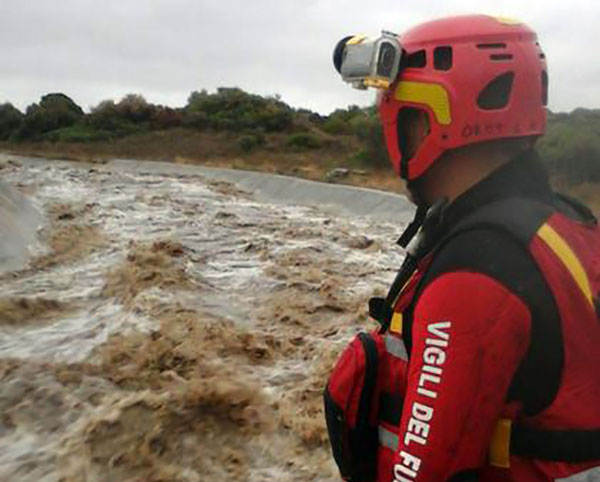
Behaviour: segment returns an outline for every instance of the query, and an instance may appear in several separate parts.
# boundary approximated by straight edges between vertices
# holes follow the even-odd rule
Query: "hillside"
[[[396,191],[403,189],[402,184],[391,172],[383,143],[381,130],[373,108],[347,107],[325,116],[303,109],[294,109],[277,97],[262,97],[234,88],[220,88],[214,94],[204,91],[191,93],[186,106],[178,109],[149,103],[141,95],[131,94],[116,102],[107,99],[86,113],[65,94],[47,94],[22,113],[10,104],[0,105],[0,149],[7,152],[99,162],[111,158],[147,159],[221,166],[281,173],[319,180],[327,180]],[[548,134],[539,142],[538,149],[549,169],[556,186],[582,198],[600,212],[600,111],[580,108],[570,113],[549,113]],[[332,172],[336,167],[348,170]]]

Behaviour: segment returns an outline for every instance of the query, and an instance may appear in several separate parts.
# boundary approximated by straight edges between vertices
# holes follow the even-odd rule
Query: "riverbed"
[[[0,273],[0,480],[59,482],[86,481],[121,482],[242,480],[257,481],[339,481],[328,447],[321,406],[321,392],[337,355],[354,333],[374,326],[367,316],[368,298],[385,292],[404,256],[395,241],[412,213],[407,201],[399,196],[287,178],[154,163],[115,161],[99,165],[0,156],[1,180],[25,196],[40,217],[23,266]]]

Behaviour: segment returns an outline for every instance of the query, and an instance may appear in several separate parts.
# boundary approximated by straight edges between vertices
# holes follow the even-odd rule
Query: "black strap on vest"
[[[508,401],[522,401],[524,415],[532,416],[542,411],[553,403],[559,388],[564,362],[564,354],[560,316],[557,304],[551,289],[529,251],[529,245],[539,229],[554,211],[553,206],[532,200],[511,198],[488,205],[457,225],[444,241],[449,250],[445,253],[443,244],[438,249],[438,262],[432,265],[427,276],[429,281],[445,272],[457,269],[469,269],[491,277],[506,287],[528,306],[531,316],[531,333],[528,349],[513,378],[508,394]]]
[[[554,205],[532,199],[510,198],[497,201],[483,207],[450,228],[435,246],[435,252],[439,254],[454,238],[469,231],[500,231],[517,242],[529,256],[528,246],[539,229],[553,213],[558,210],[575,219],[592,224],[596,221],[581,204],[572,202],[569,198],[559,196]],[[542,297],[544,309],[537,320],[532,320],[532,331],[530,348],[515,377],[517,398],[522,400],[526,408],[525,413],[530,416],[536,414],[551,404],[559,387],[563,362],[551,367],[544,364],[544,351],[550,349],[563,350],[558,309],[551,291],[545,286]],[[514,423],[512,428],[510,450],[511,454],[543,460],[567,462],[573,463],[600,460],[600,430],[567,430],[557,431],[539,430]],[[408,337],[407,346],[410,351],[410,321],[416,302],[427,283],[433,279],[428,270],[417,289],[414,301],[405,319],[405,332]],[[435,271],[435,262],[430,271]]]
[[[548,461],[575,463],[580,463],[600,460],[600,430],[541,430],[514,424],[511,432],[510,451],[514,455]]]
[[[453,226],[441,236],[436,236],[441,221],[444,205],[430,211],[422,223],[420,237],[416,243],[416,249],[410,250],[385,299],[381,298],[372,298],[369,303],[369,314],[382,324],[382,332],[388,329],[393,313],[393,303],[425,254],[434,250],[438,253],[456,237],[469,231],[499,231],[513,239],[529,255],[528,246],[539,229],[553,213],[559,210],[568,216],[590,224],[597,222],[585,206],[564,196],[557,196],[554,205],[533,199],[517,198],[507,198],[486,205]],[[532,320],[532,331],[530,348],[515,377],[512,389],[517,385],[517,392],[523,399],[526,415],[534,415],[547,407],[553,401],[559,386],[562,363],[551,369],[542,363],[544,350],[551,349],[562,350],[558,309],[547,286],[541,298],[545,308],[537,321]],[[511,431],[510,452],[515,455],[542,460],[573,463],[600,460],[600,430],[540,430],[514,423]],[[413,302],[405,315],[405,341],[410,354],[412,311],[421,292],[431,278],[428,271],[417,288]],[[400,238],[407,244],[417,231],[417,217],[409,227],[409,234]],[[547,377],[535,377],[541,366],[552,373]],[[553,380],[549,384],[540,380],[544,378]]]
[[[420,260],[426,255],[435,244],[435,229],[439,224],[444,209],[447,204],[447,200],[443,199],[431,207],[419,206],[412,221],[398,239],[397,244],[407,249],[407,254],[385,298],[377,297],[369,299],[369,315],[381,324],[380,333],[386,332],[389,328],[393,314],[393,309],[395,302],[403,288],[417,268]]]

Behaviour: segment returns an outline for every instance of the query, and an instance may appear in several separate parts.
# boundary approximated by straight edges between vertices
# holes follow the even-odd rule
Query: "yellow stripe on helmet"
[[[494,16],[493,18],[497,20],[500,23],[506,25],[520,25],[524,23],[519,20],[510,17],[500,16]]]
[[[441,84],[410,81],[399,81],[394,96],[397,101],[411,102],[425,105],[431,108],[439,124],[448,125],[452,122],[449,96],[447,91]]]

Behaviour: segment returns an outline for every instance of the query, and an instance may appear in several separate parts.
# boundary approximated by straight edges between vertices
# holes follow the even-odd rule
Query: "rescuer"
[[[356,481],[450,482],[569,482],[600,481],[600,228],[587,206],[551,190],[546,173],[532,147],[545,130],[548,83],[546,60],[535,33],[519,21],[473,14],[426,22],[400,35],[385,32],[376,40],[356,35],[341,40],[334,53],[334,64],[344,80],[357,88],[378,88],[378,108],[389,155],[396,172],[405,180],[417,209],[415,218],[399,241],[409,252],[386,298],[372,298],[369,313],[382,324],[378,333],[361,334],[342,357],[331,376],[325,395],[328,427],[333,451],[344,479]]]

